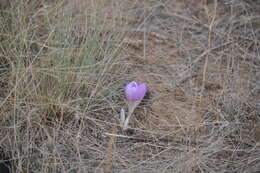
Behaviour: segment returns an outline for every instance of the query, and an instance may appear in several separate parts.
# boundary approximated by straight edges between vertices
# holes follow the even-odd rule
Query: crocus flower
[[[131,116],[133,113],[136,107],[138,106],[145,95],[147,91],[147,90],[146,84],[143,83],[139,84],[134,81],[126,85],[125,90],[125,95],[127,100],[128,108],[128,115],[126,119],[123,112],[125,111],[121,109],[121,124],[123,120],[124,121],[123,126],[123,130],[126,130]]]
[[[133,102],[135,101],[142,100],[146,93],[147,89],[146,85],[143,83],[138,85],[135,81],[133,81],[126,85],[125,90],[125,94],[128,101],[132,101]]]

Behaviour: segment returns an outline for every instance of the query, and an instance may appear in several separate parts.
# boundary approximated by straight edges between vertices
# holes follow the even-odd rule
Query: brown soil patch
[[[188,146],[203,147],[210,147],[210,143],[216,143],[217,151],[234,139],[238,140],[233,135],[237,128],[229,128],[222,135],[231,137],[226,140],[216,137],[218,133],[215,129],[224,122],[246,122],[246,128],[256,131],[254,124],[259,124],[259,119],[257,120],[257,103],[256,90],[252,91],[257,85],[254,81],[256,70],[259,61],[249,56],[258,51],[259,38],[251,32],[256,32],[257,28],[242,20],[241,10],[245,12],[250,6],[246,3],[237,4],[230,9],[231,4],[227,4],[216,1],[164,1],[160,3],[153,1],[143,1],[136,4],[131,17],[138,20],[130,23],[133,31],[126,34],[126,39],[129,45],[125,52],[134,80],[147,83],[149,90],[149,98],[145,100],[147,104],[137,110],[130,126],[137,129],[136,136],[144,130],[145,134],[141,135],[142,139],[151,139],[147,141],[157,145],[180,141],[184,148],[187,139]],[[203,150],[195,150],[196,155],[191,155],[192,149],[185,156],[184,165],[172,169],[178,172],[201,172],[194,162],[197,156],[205,154]],[[243,143],[247,143],[249,133],[243,130]],[[167,153],[161,153],[157,160],[168,158]],[[224,151],[217,157],[228,157]],[[209,156],[201,158],[206,162]],[[171,150],[171,154],[176,155],[176,151]],[[232,16],[238,20],[231,19],[227,16]],[[137,151],[138,158],[142,152]],[[253,140],[257,140],[256,136],[252,136]],[[241,36],[241,32],[248,37]],[[189,164],[190,168],[184,167]],[[153,143],[152,139],[158,142]],[[252,40],[247,42],[247,38]],[[256,120],[253,124],[250,122]],[[142,154],[141,158],[145,160]]]
[[[126,51],[129,55],[129,62],[133,64],[133,74],[137,81],[143,82],[147,83],[151,97],[149,108],[147,116],[142,122],[142,128],[152,130],[176,130],[182,127],[199,126],[203,119],[203,113],[209,100],[207,97],[200,97],[202,85],[204,85],[205,91],[201,94],[206,95],[219,93],[219,90],[223,88],[220,84],[208,81],[208,80],[203,81],[203,75],[196,72],[189,70],[189,65],[183,63],[188,60],[187,58],[179,54],[180,46],[177,41],[179,36],[173,30],[181,30],[181,26],[176,26],[179,28],[174,28],[171,23],[175,21],[177,17],[167,11],[172,8],[168,5],[175,5],[184,8],[185,4],[177,2],[168,2],[167,5],[152,9],[148,12],[146,18],[153,18],[144,24],[144,21],[136,22],[136,25],[140,31],[129,33],[129,47]],[[183,40],[186,49],[193,49],[197,45],[196,40]],[[146,8],[150,7],[148,2]],[[152,29],[156,27],[156,31]],[[184,32],[184,36],[188,35]],[[202,67],[197,67],[198,70]]]

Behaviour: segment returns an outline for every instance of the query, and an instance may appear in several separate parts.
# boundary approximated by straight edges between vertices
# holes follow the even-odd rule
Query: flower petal
[[[132,82],[131,82],[128,84],[127,85],[125,88],[125,93],[127,100],[134,100],[133,95],[136,91],[137,89],[138,84],[134,81]]]
[[[147,89],[146,84],[143,83],[139,85],[137,89],[138,94],[139,96],[139,100],[142,100],[145,95],[147,91]]]

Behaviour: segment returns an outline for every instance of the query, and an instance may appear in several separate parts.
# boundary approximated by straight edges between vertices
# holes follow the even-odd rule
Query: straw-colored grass
[[[106,123],[114,123],[117,118],[117,110],[122,101],[119,94],[124,81],[124,74],[128,68],[120,56],[121,38],[122,33],[115,27],[123,24],[117,20],[113,13],[108,13],[102,1],[84,1],[72,2],[58,1],[54,2],[22,1],[11,2],[9,7],[1,10],[1,103],[0,107],[1,121],[1,147],[4,151],[6,157],[12,160],[13,169],[17,172],[26,172],[30,170],[36,172],[68,172],[74,170],[86,172],[91,166],[100,154],[100,159],[106,150],[96,147],[94,139],[100,135],[95,128],[106,129]],[[88,150],[94,150],[97,156],[90,156]],[[112,4],[117,10],[120,4]],[[99,9],[105,9],[101,14]],[[86,161],[87,157],[94,158]],[[88,11],[89,5],[93,6]],[[86,162],[90,163],[85,166]]]

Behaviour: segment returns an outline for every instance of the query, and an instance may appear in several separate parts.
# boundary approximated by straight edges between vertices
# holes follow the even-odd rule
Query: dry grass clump
[[[9,9],[1,9],[1,44],[0,79],[1,83],[0,104],[1,147],[2,153],[0,160],[10,160],[14,172],[130,172],[188,172],[260,172],[260,164],[259,69],[260,60],[259,55],[259,3],[254,1],[173,0],[169,1],[123,1],[119,2],[107,1],[77,0],[75,1],[18,1],[10,3]],[[130,129],[124,132],[118,125],[118,109],[124,104],[122,86],[132,79],[147,83],[149,92],[142,103],[137,109],[130,123]]]
[[[116,20],[119,15],[118,10],[121,4],[111,3],[105,4],[101,1],[68,2],[64,1],[45,2],[31,1],[13,1],[9,7],[1,9],[1,104],[0,108],[1,120],[1,146],[5,156],[0,159],[11,159],[14,172],[71,172],[75,171],[86,172],[98,166],[105,153],[106,141],[100,139],[101,131],[110,129],[108,125],[114,123],[117,118],[117,108],[123,98],[118,97],[124,81],[124,74],[127,68],[120,56],[121,37],[122,33],[116,28],[124,23]],[[104,9],[102,13],[98,10],[108,6],[115,8],[116,16]],[[88,10],[89,4],[93,6]]]

